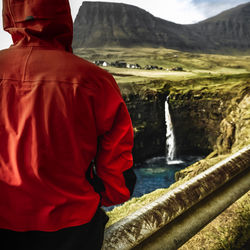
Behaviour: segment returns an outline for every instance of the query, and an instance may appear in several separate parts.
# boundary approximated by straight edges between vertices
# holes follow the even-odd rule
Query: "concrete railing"
[[[164,195],[150,204],[140,209],[109,227],[105,232],[103,250],[119,249],[176,249],[182,245],[219,214],[243,195],[250,190],[250,144],[249,146],[232,155],[232,156],[222,161]]]

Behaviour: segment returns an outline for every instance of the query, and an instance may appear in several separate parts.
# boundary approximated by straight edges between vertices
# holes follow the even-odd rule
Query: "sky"
[[[250,0],[117,0],[98,0],[101,2],[110,2],[125,3],[137,6],[149,12],[155,16],[170,21],[181,24],[190,24],[195,23],[220,13],[225,10],[250,1]],[[8,33],[3,31],[2,26],[2,17],[0,17],[0,49],[8,48],[11,44],[11,38]],[[72,16],[74,20],[83,1],[84,0],[69,0],[71,6]],[[2,9],[2,0],[0,0],[0,9]],[[88,0],[93,2],[97,0]]]

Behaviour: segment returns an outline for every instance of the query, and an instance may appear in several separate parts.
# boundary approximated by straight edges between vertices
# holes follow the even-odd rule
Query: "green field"
[[[105,68],[109,71],[114,74],[118,82],[124,82],[127,77],[127,82],[133,82],[138,80],[138,77],[143,79],[151,78],[173,80],[183,80],[192,78],[203,77],[225,74],[240,74],[250,72],[250,56],[229,56],[225,55],[203,54],[183,52],[162,48],[153,49],[151,48],[109,48],[87,49],[83,48],[74,50],[77,55],[90,61],[99,60],[104,60],[110,63],[119,60],[123,60],[131,64],[138,64],[143,67],[147,65],[155,65],[164,69],[165,70],[151,70],[129,69],[122,69],[111,67]],[[182,67],[184,71],[182,72],[177,72],[170,70],[177,67]]]
[[[203,54],[184,52],[162,48],[103,48],[89,49],[83,48],[74,50],[75,54],[87,60],[92,62],[96,60],[103,60],[109,63],[117,61],[124,61],[130,64],[138,64],[143,68],[147,65],[161,66],[164,70],[155,70],[135,69],[111,67],[102,67],[113,75],[121,89],[136,88],[144,87],[156,89],[162,89],[167,84],[172,91],[182,92],[199,90],[206,91],[219,92],[223,91],[227,92],[236,91],[250,83],[250,55],[245,56],[241,55],[237,56],[207,54]],[[175,71],[171,69],[181,67],[184,71]]]

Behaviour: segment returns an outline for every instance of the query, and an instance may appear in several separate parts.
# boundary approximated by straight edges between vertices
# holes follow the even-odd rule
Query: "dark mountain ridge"
[[[232,49],[245,50],[250,49],[250,1],[249,3],[243,4],[231,9],[225,11],[216,16],[210,18],[196,24],[190,25],[188,27],[204,40],[206,41],[206,48],[211,50],[215,49]]]
[[[120,3],[100,2],[88,2],[84,1],[79,11],[74,23],[74,37],[73,48],[86,47],[162,47],[183,50],[207,51],[236,50],[246,50],[250,49],[250,2],[246,4],[240,5],[235,8],[225,11],[216,16],[195,24],[189,25],[181,25],[158,18],[143,9],[130,5]]]

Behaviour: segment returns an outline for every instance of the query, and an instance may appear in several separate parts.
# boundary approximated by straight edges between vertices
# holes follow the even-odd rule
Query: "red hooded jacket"
[[[73,27],[68,0],[3,0],[3,17],[4,29],[12,35],[14,45],[8,49],[0,51],[0,228],[22,231],[34,230],[47,231],[54,231],[62,228],[84,224],[90,221],[100,203],[100,196],[86,179],[86,171],[95,159],[96,170],[105,188],[101,192],[101,204],[107,206],[121,203],[129,199],[131,191],[127,186],[126,171],[132,167],[132,157],[133,135],[131,121],[125,104],[122,98],[116,83],[110,74],[94,65],[72,54],[71,45],[73,33]]]

